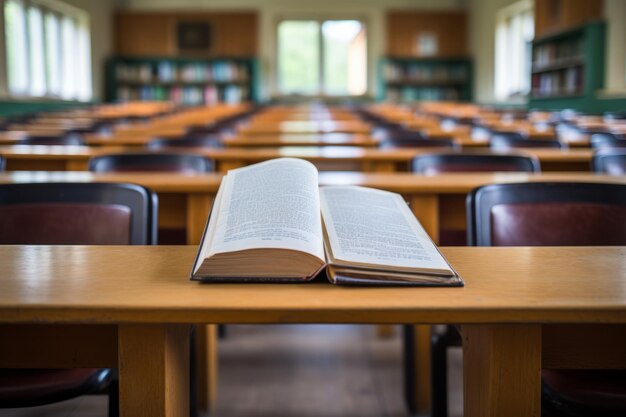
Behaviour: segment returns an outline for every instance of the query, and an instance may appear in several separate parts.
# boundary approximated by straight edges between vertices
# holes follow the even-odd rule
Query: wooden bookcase
[[[596,92],[604,87],[605,59],[605,22],[591,22],[573,29],[551,34],[537,39],[532,44],[532,74],[530,108],[588,108],[591,101],[595,100]]]
[[[381,61],[379,70],[380,78],[379,90],[380,94],[379,99],[400,102],[408,102],[424,100],[431,101],[449,100],[458,101],[468,101],[472,99],[472,61],[468,58],[386,58]]]
[[[134,101],[138,100],[155,101],[168,100],[180,105],[197,105],[223,103],[237,103],[258,100],[258,62],[252,58],[187,58],[159,57],[155,58],[133,57],[116,57],[108,60],[106,71],[107,80],[106,97],[108,101]]]

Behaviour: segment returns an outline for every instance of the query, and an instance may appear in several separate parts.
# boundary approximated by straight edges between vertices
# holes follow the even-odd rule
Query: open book
[[[192,271],[191,279],[201,281],[272,281],[276,282],[305,281],[312,279],[326,267],[329,281],[339,284],[383,285],[428,285],[463,286],[463,281],[440,253],[399,194],[356,186],[333,186],[318,188],[318,172],[314,165],[304,160],[281,158],[229,171],[224,178],[218,191]]]

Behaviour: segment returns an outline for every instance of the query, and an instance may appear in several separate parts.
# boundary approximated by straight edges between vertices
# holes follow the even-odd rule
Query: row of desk
[[[478,186],[494,183],[537,181],[606,182],[626,184],[626,178],[597,175],[589,173],[553,173],[533,174],[511,173],[486,174],[482,173],[445,174],[430,177],[405,173],[373,173],[321,172],[319,185],[360,185],[401,193],[410,204],[411,208],[433,239],[437,241],[439,230],[444,228],[465,229],[465,213],[464,200],[467,193]],[[29,172],[23,171],[0,174],[0,184],[42,182],[126,182],[139,184],[154,190],[159,195],[159,226],[163,228],[185,228],[187,232],[187,243],[197,245],[201,238],[206,220],[221,180],[222,174],[203,174],[199,175],[144,173],[97,174],[85,172]],[[216,375],[215,341],[213,330],[201,326],[197,328],[200,345],[199,351],[204,355],[199,359],[200,366],[205,366],[198,372],[203,377],[199,386],[206,393],[203,408],[210,409],[216,395],[215,389]],[[417,365],[421,379],[415,388],[422,408],[427,408],[428,383],[423,379],[428,377],[428,361],[423,359]],[[418,327],[416,334],[416,358],[428,357],[429,327]]]
[[[203,155],[215,161],[217,172],[224,172],[228,170],[279,157],[291,157],[304,159],[313,163],[321,170],[335,170],[369,172],[405,172],[409,170],[410,163],[417,155],[442,151],[442,149],[422,148],[374,149],[351,146],[337,146],[315,147],[294,146],[290,147],[256,148],[252,149],[179,149],[175,152],[186,152]],[[130,152],[124,147],[101,147],[16,145],[14,146],[0,146],[0,153],[7,161],[7,170],[46,170],[55,171],[64,170],[77,171],[86,170],[90,158],[107,153]],[[539,159],[543,171],[589,171],[593,152],[589,149],[526,149],[515,152],[533,155]]]
[[[397,288],[342,288],[323,282],[298,285],[200,285],[188,281],[189,270],[224,171],[277,157],[296,157],[311,161],[321,169],[362,172],[320,172],[320,185],[362,185],[401,193],[434,241],[442,228],[463,229],[465,225],[464,195],[478,186],[493,183],[536,181],[565,181],[626,183],[626,178],[589,174],[592,152],[588,149],[553,150],[549,149],[527,150],[541,161],[543,174],[447,174],[430,177],[407,173],[412,158],[435,149],[374,149],[378,142],[368,135],[371,127],[338,112],[335,122],[308,123],[305,118],[281,122],[295,115],[288,111],[281,116],[259,115],[257,122],[241,129],[237,137],[225,139],[226,149],[192,150],[215,161],[218,173],[193,175],[165,173],[96,174],[85,172],[89,158],[102,154],[128,151],[127,146],[143,146],[150,137],[131,133],[106,138],[88,137],[89,147],[0,146],[0,154],[7,159],[7,172],[0,175],[0,184],[40,182],[128,182],[146,186],[159,194],[159,227],[186,229],[188,247],[0,247],[0,260],[5,271],[0,291],[0,367],[118,367],[120,376],[120,411],[122,416],[183,416],[188,412],[189,330],[195,325],[198,352],[197,361],[201,407],[208,409],[215,398],[215,339],[205,324],[230,323],[358,323],[461,324],[464,340],[465,416],[537,416],[540,409],[540,369],[545,368],[624,368],[626,301],[626,249],[614,248],[443,248],[443,253],[465,279],[466,287],[459,289],[432,288],[413,291]],[[417,326],[415,353],[419,375],[415,389],[423,411],[428,395],[429,329]],[[585,337],[596,337],[594,346],[578,343]],[[289,143],[292,147],[270,147]]]

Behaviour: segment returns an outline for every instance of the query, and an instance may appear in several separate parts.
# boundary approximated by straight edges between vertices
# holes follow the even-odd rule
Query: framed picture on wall
[[[177,46],[179,52],[189,52],[194,53],[205,52],[209,52],[211,48],[211,27],[208,22],[188,21],[178,21],[176,30],[177,38]]]

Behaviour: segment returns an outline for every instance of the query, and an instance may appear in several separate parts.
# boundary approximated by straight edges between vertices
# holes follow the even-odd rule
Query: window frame
[[[92,67],[91,34],[91,26],[90,17],[88,12],[72,5],[56,0],[16,0],[22,4],[24,14],[26,38],[26,70],[28,74],[28,84],[31,85],[31,52],[29,17],[29,8],[33,7],[40,10],[41,16],[42,50],[43,72],[45,91],[42,95],[33,95],[28,87],[25,91],[12,91],[10,83],[5,6],[8,0],[0,0],[0,19],[2,19],[2,28],[0,53],[5,62],[0,70],[0,94],[13,100],[22,101],[41,101],[92,102],[94,95]],[[78,64],[83,68],[76,71],[85,73],[77,76],[84,79],[82,84],[76,88],[71,97],[64,96],[63,85],[63,21],[66,16],[72,20],[75,28],[75,46],[79,49],[73,52],[79,57]],[[57,94],[52,91],[47,67],[49,57],[48,38],[46,34],[47,18],[50,14],[55,16],[57,20],[58,30],[57,48],[59,52],[58,65],[59,79],[60,85]]]
[[[365,98],[369,96],[371,90],[370,79],[370,69],[371,45],[369,34],[370,33],[367,16],[358,15],[340,16],[320,16],[299,15],[295,16],[280,16],[275,19],[274,30],[274,47],[275,49],[273,79],[273,96],[280,99],[287,98],[300,97],[310,99],[328,99],[333,100]],[[325,62],[324,53],[325,51],[322,26],[325,21],[343,21],[349,20],[358,21],[362,26],[365,32],[366,39],[365,76],[365,90],[363,94],[353,95],[337,95],[325,93],[324,70]],[[319,62],[317,71],[318,75],[318,83],[319,87],[316,93],[311,94],[295,93],[285,93],[280,90],[280,58],[279,25],[285,21],[293,21],[314,22],[318,22],[319,58]]]

